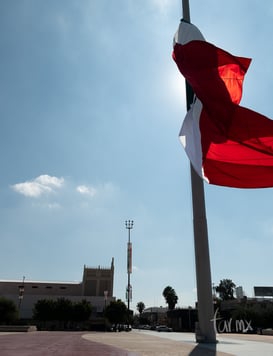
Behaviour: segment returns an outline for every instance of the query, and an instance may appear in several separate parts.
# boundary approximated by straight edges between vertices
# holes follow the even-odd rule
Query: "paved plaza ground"
[[[233,334],[221,334],[217,335],[218,343],[214,345],[202,344],[196,344],[194,333],[173,333],[137,330],[134,330],[130,333],[105,333],[92,333],[82,336],[87,339],[128,350],[129,351],[138,353],[142,356],[201,356],[205,355],[210,356],[225,356],[229,355],[244,356],[273,356],[273,336]]]
[[[134,330],[131,332],[119,332],[115,333],[95,332],[39,332],[13,333],[0,333],[0,356],[13,356],[17,355],[24,356],[90,356],[187,356],[226,356],[230,355],[243,356],[273,356],[273,336],[232,334],[221,334],[217,336],[218,343],[214,345],[202,344],[196,344],[195,339],[195,335],[191,333],[160,332],[152,331]]]

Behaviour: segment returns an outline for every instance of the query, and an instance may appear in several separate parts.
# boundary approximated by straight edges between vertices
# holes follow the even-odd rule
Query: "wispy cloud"
[[[56,190],[57,189],[61,188],[64,182],[64,178],[60,178],[52,176],[46,175],[41,175],[36,178],[32,180],[24,182],[11,185],[11,187],[14,191],[27,197],[32,197],[36,198],[41,196],[41,195],[46,193],[50,193]]]
[[[104,202],[107,201],[114,199],[119,193],[119,188],[111,182],[107,182],[105,183],[101,183],[97,185],[80,185],[76,186],[76,192],[84,198],[96,198],[96,201]]]
[[[163,13],[165,10],[166,12],[166,8],[170,8],[172,4],[172,1],[170,0],[151,0],[151,2],[159,11]]]
[[[95,188],[90,186],[83,185],[79,185],[78,187],[77,185],[76,191],[83,195],[91,196],[91,197],[95,196],[95,195],[97,192]]]

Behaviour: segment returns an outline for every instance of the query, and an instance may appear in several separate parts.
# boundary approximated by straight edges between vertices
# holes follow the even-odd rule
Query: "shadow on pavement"
[[[217,354],[217,350],[216,348],[217,344],[206,344],[200,343],[195,346],[195,347],[189,354],[189,356],[205,356],[203,355],[210,356],[214,356]]]

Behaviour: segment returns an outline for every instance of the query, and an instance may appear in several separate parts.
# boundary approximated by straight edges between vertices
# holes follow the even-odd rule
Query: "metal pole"
[[[130,232],[131,228],[129,226],[128,228],[128,258],[127,256],[128,260],[128,313],[130,313],[130,266],[129,268],[130,264],[129,258],[130,260],[129,252],[130,236]]]
[[[199,322],[195,331],[197,342],[212,343],[216,343],[216,336],[212,321],[214,312],[213,311],[212,288],[209,249],[208,236],[206,215],[204,187],[203,181],[195,171],[191,164],[191,181],[192,193],[193,215],[194,240],[195,254],[196,274],[198,313],[198,318]],[[183,18],[185,21],[190,22],[189,0],[182,0],[183,14]],[[187,111],[188,111],[193,101],[193,91],[189,84],[186,82]]]
[[[104,318],[105,328],[105,332],[107,331],[106,318],[106,308],[107,304],[108,290],[104,291]]]
[[[183,18],[184,20],[190,22],[190,13],[189,0],[182,0],[182,4]]]
[[[23,276],[22,284],[23,285],[19,286],[19,295],[18,310],[18,317],[20,320],[21,316],[21,306],[24,295],[24,288],[25,276]]]
[[[128,275],[127,294],[127,299],[128,317],[128,327],[129,329],[130,311],[130,304],[131,292],[130,275],[132,272],[132,259],[131,261],[132,255],[131,257],[132,251],[132,247],[130,239],[130,231],[133,227],[133,220],[126,220],[125,223],[125,225],[128,230],[128,236],[127,255],[127,271]]]

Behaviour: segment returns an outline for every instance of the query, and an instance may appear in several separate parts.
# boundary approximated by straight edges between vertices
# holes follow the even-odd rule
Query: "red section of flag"
[[[247,58],[237,57],[204,41],[194,40],[184,44],[175,43],[173,57],[180,71],[192,87],[197,97],[201,102],[203,107],[200,115],[199,126],[201,140],[202,164],[199,171],[203,170],[203,175],[209,183],[224,186],[242,188],[256,188],[273,187],[273,121],[260,114],[238,105],[241,99],[244,76],[250,64],[251,60]]]

